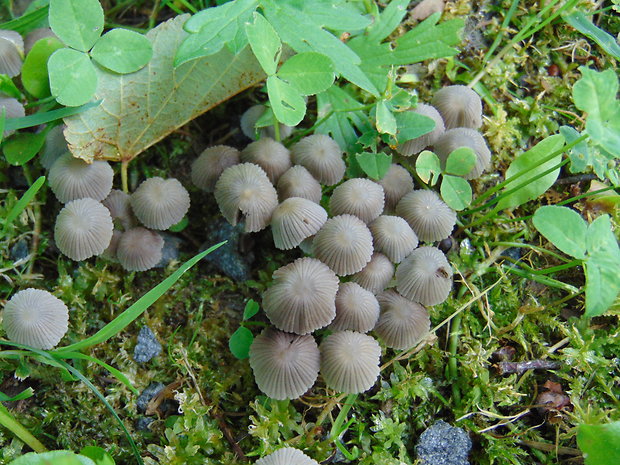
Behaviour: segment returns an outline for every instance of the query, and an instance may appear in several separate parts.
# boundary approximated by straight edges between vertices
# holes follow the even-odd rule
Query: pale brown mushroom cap
[[[336,298],[336,316],[329,328],[334,331],[339,331],[350,330],[365,333],[373,329],[379,317],[379,304],[373,293],[363,288],[359,284],[352,282],[341,283]]]
[[[50,170],[48,179],[50,187],[60,202],[65,203],[74,200],[88,197],[98,201],[105,199],[111,191],[112,187],[114,172],[107,161],[96,160],[89,164],[67,152],[59,157],[53,164]]]
[[[162,251],[164,244],[164,239],[156,232],[140,227],[135,227],[123,233],[118,245],[116,255],[122,267],[129,271],[145,271],[152,268],[160,262],[162,258]]]
[[[442,168],[444,168],[449,155],[453,151],[461,147],[469,147],[476,153],[476,163],[470,172],[463,177],[466,179],[474,179],[480,177],[483,172],[489,168],[491,160],[491,153],[482,135],[477,131],[473,129],[463,128],[456,128],[447,131],[439,137],[435,144],[434,149],[440,159],[442,164]]]
[[[339,331],[328,336],[320,343],[321,361],[321,373],[327,386],[338,391],[352,394],[366,391],[374,385],[379,375],[380,370],[379,365],[381,353],[381,349],[377,341],[371,336],[351,331]]]
[[[384,206],[384,192],[382,186],[370,180],[361,178],[354,178],[346,181],[334,189],[331,197],[329,206],[331,215],[337,215],[348,214],[356,216],[366,223],[370,223],[382,213]]]
[[[424,104],[419,104],[416,108],[410,111],[431,118],[435,123],[435,128],[430,132],[415,139],[412,139],[398,146],[397,151],[402,155],[408,157],[412,155],[416,155],[426,148],[434,144],[438,137],[445,131],[444,122],[439,112],[433,106]]]
[[[335,318],[335,298],[338,290],[339,280],[332,270],[317,259],[306,257],[295,260],[293,263],[281,267],[273,273],[273,284],[263,295],[263,308],[271,323],[279,329],[289,332],[304,335],[326,326]]]
[[[377,334],[383,341],[387,347],[393,348],[399,350],[407,349],[416,345],[428,332],[430,328],[430,321],[428,313],[424,306],[420,304],[407,299],[393,290],[389,290],[382,293],[377,296],[381,309],[381,314],[375,330]]]
[[[346,168],[343,158],[343,152],[336,141],[323,134],[315,134],[302,139],[293,146],[291,150],[291,157],[294,164],[301,165],[305,167],[320,183],[329,186],[336,184],[343,178]]]
[[[385,204],[385,210],[388,211],[393,210],[402,197],[414,189],[413,179],[407,170],[403,167],[397,164],[392,164],[384,177],[377,182],[384,188]]]
[[[407,221],[417,236],[420,241],[426,242],[442,240],[450,235],[456,223],[456,212],[449,207],[434,191],[428,190],[414,190],[402,198],[396,207],[396,213]]]
[[[399,216],[395,216],[381,215],[368,226],[373,236],[375,250],[384,254],[394,263],[399,263],[417,247],[418,243],[418,239],[415,233],[405,219]]]
[[[258,165],[250,163],[242,163],[226,169],[216,184],[214,192],[215,198],[221,212],[228,222],[234,226],[240,221],[245,221],[245,232],[256,232],[265,228],[269,225],[273,212],[278,205],[277,193],[266,174]]]
[[[314,338],[310,335],[298,335],[286,333],[272,328],[268,328],[252,341],[249,352],[249,362],[254,374],[256,383],[261,391],[271,398],[278,400],[298,398],[312,387],[318,376],[320,361],[320,353]]]
[[[279,249],[288,250],[298,246],[303,240],[314,235],[324,224],[327,220],[327,212],[318,204],[307,199],[295,197],[290,197],[283,202],[274,210],[271,221],[272,232],[275,246]]]
[[[113,233],[113,222],[108,209],[99,202],[89,197],[68,202],[58,215],[55,225],[54,232],[55,241],[58,248],[63,254],[76,261],[80,261],[104,252],[110,243]]]
[[[107,197],[101,203],[109,210],[113,220],[118,220],[124,231],[136,226],[136,219],[131,208],[130,195],[118,189],[113,189]]]
[[[25,109],[23,105],[17,99],[13,98],[0,98],[0,114],[4,108],[5,118],[17,118],[25,116]],[[4,137],[8,137],[16,131],[13,130],[4,130]]]
[[[275,128],[273,125],[256,129],[255,124],[267,109],[264,105],[259,104],[251,107],[242,114],[240,121],[241,132],[247,137],[253,140],[257,140],[256,136],[258,132],[259,138],[268,137],[275,139]],[[281,140],[285,139],[290,136],[294,128],[289,126],[279,123],[280,137]]]
[[[189,194],[180,182],[174,178],[164,179],[160,177],[155,177],[144,180],[131,196],[130,200],[133,211],[135,215],[142,224],[148,228],[160,230],[165,230],[180,222],[188,211],[190,204],[190,199]]]
[[[122,230],[114,229],[112,237],[108,246],[100,256],[106,259],[113,261],[118,262],[117,255],[118,245],[123,234]]]
[[[313,241],[313,250],[316,257],[331,268],[338,276],[345,276],[358,272],[370,261],[373,251],[372,235],[366,224],[358,218],[352,215],[341,215],[329,219],[316,234]]]
[[[357,283],[374,294],[380,293],[388,286],[394,275],[394,265],[390,260],[390,259],[381,253],[374,252],[368,264],[360,271],[352,276],[352,281]]]
[[[320,203],[322,195],[322,189],[320,184],[305,167],[296,164],[286,171],[279,179],[277,185],[277,191],[281,202],[291,197],[299,197],[308,199],[316,203]]]
[[[245,149],[241,151],[241,161],[245,163],[253,163],[259,165],[266,173],[270,180],[273,184],[277,183],[279,177],[287,171],[292,165],[289,150],[282,144],[269,137],[265,137],[249,144]]]
[[[23,62],[24,48],[24,44],[23,39],[18,32],[11,30],[0,30],[0,74],[6,74],[11,78],[20,74]]]
[[[396,271],[397,290],[407,298],[425,305],[437,305],[446,300],[451,290],[453,271],[444,254],[438,249],[434,247],[420,247],[412,252],[399,266]]]
[[[50,349],[57,345],[68,330],[68,310],[66,305],[59,299],[47,291],[38,289],[29,288],[15,293],[5,305],[3,316],[3,324],[9,339],[18,343],[45,350]]]
[[[213,192],[218,179],[226,168],[240,163],[240,153],[236,148],[223,145],[217,145],[204,150],[198,158],[192,163],[191,170],[191,178],[194,185],[200,189],[209,192]]]
[[[478,129],[482,124],[482,106],[481,99],[475,91],[466,86],[460,85],[454,85],[445,87],[437,91],[432,100],[432,104],[440,113],[444,121],[446,130],[456,128],[469,128]]]
[[[50,170],[54,162],[61,156],[69,151],[67,143],[63,132],[66,127],[65,125],[59,125],[51,129],[47,134],[43,151],[39,158],[40,163],[46,170]]]
[[[255,465],[319,465],[317,462],[309,457],[301,451],[297,449],[289,447],[284,447],[256,461]]]

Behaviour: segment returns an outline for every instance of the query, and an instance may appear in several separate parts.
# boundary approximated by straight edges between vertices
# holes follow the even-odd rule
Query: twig
[[[502,375],[516,373],[521,374],[529,370],[539,369],[546,370],[554,370],[559,369],[561,365],[557,362],[546,360],[530,360],[532,361],[512,362],[500,362],[497,364],[499,372]]]

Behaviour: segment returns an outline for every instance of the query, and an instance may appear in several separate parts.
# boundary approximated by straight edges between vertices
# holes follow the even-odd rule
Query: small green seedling
[[[258,303],[251,298],[246,304],[243,314],[243,319],[241,325],[231,336],[229,340],[229,348],[231,352],[236,358],[241,360],[249,357],[249,350],[254,338],[252,332],[246,327],[243,324],[257,314],[260,308]]]
[[[585,465],[607,465],[615,463],[620,463],[620,421],[610,422],[612,423],[593,425],[583,424],[579,425],[577,435],[577,444],[584,454]]]

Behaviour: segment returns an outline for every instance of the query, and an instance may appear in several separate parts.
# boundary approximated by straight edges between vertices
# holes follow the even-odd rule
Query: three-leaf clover
[[[231,336],[229,340],[229,348],[232,354],[238,359],[245,359],[249,357],[249,350],[254,338],[252,333],[246,326],[240,326]],[[250,319],[258,312],[260,308],[258,303],[251,298],[247,303],[244,310],[242,323]]]

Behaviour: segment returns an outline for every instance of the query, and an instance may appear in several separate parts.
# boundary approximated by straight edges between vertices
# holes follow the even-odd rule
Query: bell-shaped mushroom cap
[[[394,275],[394,266],[388,257],[380,253],[375,252],[372,256],[370,262],[360,271],[352,276],[352,281],[357,283],[374,294],[381,292],[388,286]]]
[[[305,257],[298,259],[291,263],[280,268],[273,273],[273,285],[263,294],[263,307],[268,318],[278,329],[302,335],[310,333],[331,323],[335,316],[335,299],[339,283],[337,276],[325,264],[314,258]]]
[[[263,105],[254,105],[243,113],[240,120],[240,125],[242,133],[247,137],[253,140],[257,139],[256,135],[258,134],[260,138],[265,137],[269,137],[275,139],[275,130],[274,126],[269,126],[260,128],[256,128],[255,125],[258,120],[268,108]],[[292,132],[294,128],[280,123],[279,125],[280,139],[286,139]]]
[[[129,271],[144,271],[153,267],[159,263],[162,257],[162,251],[164,244],[164,239],[156,232],[140,227],[135,227],[123,233],[118,245],[117,252],[117,258],[123,268]]]
[[[346,276],[362,270],[370,260],[373,252],[372,234],[365,223],[354,215],[342,215],[330,218],[317,233],[313,241],[313,250],[316,257],[330,267],[338,276]]]
[[[412,112],[431,118],[435,123],[435,127],[432,131],[417,138],[408,141],[398,146],[397,151],[402,155],[408,157],[419,153],[426,148],[434,144],[438,137],[445,131],[444,122],[437,109],[432,106],[424,104],[419,104]]]
[[[428,332],[430,328],[430,321],[428,313],[424,306],[420,304],[407,299],[393,290],[389,290],[382,293],[377,296],[381,309],[381,314],[378,322],[375,328],[375,332],[384,342],[387,347],[393,348],[398,350],[407,349],[417,344]]]
[[[320,203],[322,195],[322,191],[320,183],[313,177],[307,169],[300,165],[296,165],[287,170],[279,179],[277,185],[277,190],[280,200],[283,201],[291,197],[299,197],[308,199],[316,203]]]
[[[297,246],[305,239],[313,235],[323,226],[326,221],[328,216],[326,211],[318,204],[307,199],[295,197],[292,197],[287,199],[278,206],[273,213],[271,223],[274,242],[275,246],[279,249],[288,250]]]
[[[379,317],[379,304],[373,293],[363,288],[359,285],[353,282],[348,282],[340,284],[336,299],[336,316],[330,326],[330,330],[339,331],[350,330],[365,333],[373,329]]]
[[[204,150],[198,158],[192,163],[191,170],[191,178],[194,185],[207,192],[213,192],[217,181],[225,169],[236,164],[240,163],[240,153],[236,148],[223,145],[217,145]]]
[[[449,294],[452,286],[452,270],[444,254],[438,249],[434,247],[420,247],[412,252],[399,266],[396,271],[397,290],[407,298],[425,305],[436,305],[445,301]]]
[[[71,153],[65,153],[58,158],[53,164],[50,170],[48,179],[51,188],[59,201],[63,203],[82,198],[91,198],[98,201],[105,199],[111,191],[112,187],[114,172],[108,162],[97,160],[89,164],[82,160],[74,157]]]
[[[417,236],[419,240],[424,242],[441,240],[449,236],[456,222],[456,212],[441,200],[438,194],[430,190],[414,190],[402,198],[396,207],[396,213],[407,221]]]
[[[336,184],[343,178],[346,168],[343,158],[343,152],[336,141],[323,134],[315,134],[302,139],[291,148],[291,156],[294,164],[303,165],[320,183],[330,186]]]
[[[214,192],[215,198],[221,212],[228,222],[234,226],[241,220],[245,220],[245,232],[256,232],[268,227],[273,212],[278,204],[277,193],[266,174],[258,165],[250,163],[242,163],[226,169],[216,184]]]
[[[189,209],[190,203],[189,193],[177,179],[172,178],[168,179],[164,179],[160,177],[154,177],[143,181],[131,196],[130,200],[133,211],[138,220],[145,226],[152,229],[165,230],[180,222]]]
[[[244,162],[257,164],[265,171],[271,182],[275,184],[281,175],[287,171],[292,166],[290,156],[289,150],[282,144],[269,137],[266,137],[251,143],[241,152],[241,161]]]
[[[479,128],[482,124],[482,107],[481,100],[477,93],[466,86],[460,85],[454,85],[445,87],[436,92],[431,103],[440,113],[444,121],[446,129],[461,128]]]
[[[368,226],[373,236],[375,250],[384,254],[394,263],[399,263],[417,247],[418,243],[418,238],[407,222],[401,216],[395,216],[381,215]]]
[[[67,331],[68,327],[68,309],[64,303],[47,291],[38,289],[29,288],[18,292],[6,303],[3,314],[3,324],[9,339],[13,341],[40,349],[51,349],[58,344]]]
[[[272,328],[268,328],[252,341],[249,352],[249,362],[254,374],[255,380],[260,390],[268,396],[277,400],[294,399],[299,397],[312,387],[318,376],[320,360],[320,353],[314,338],[310,335],[298,335],[286,333]]]
[[[6,118],[16,118],[25,116],[25,108],[17,99],[13,98],[0,98],[0,114],[4,108]],[[4,130],[4,137],[8,137],[16,131],[13,130]]]
[[[113,233],[113,222],[108,209],[99,202],[89,197],[68,202],[58,215],[55,225],[54,234],[57,247],[63,254],[76,261],[80,261],[104,252],[110,243]]]
[[[106,259],[117,262],[118,261],[117,256],[118,245],[123,234],[123,232],[114,228],[112,237],[108,246],[100,256]]]
[[[5,74],[11,77],[17,76],[21,71],[24,49],[24,43],[22,37],[18,32],[10,30],[0,30],[0,74]]]
[[[370,180],[361,178],[354,178],[346,181],[334,189],[329,203],[330,212],[333,216],[344,214],[348,214],[356,216],[366,223],[369,223],[379,216],[383,210],[384,206],[384,192],[382,186]]]
[[[463,177],[466,179],[474,179],[479,177],[490,165],[491,157],[491,153],[482,135],[477,130],[466,128],[455,128],[447,131],[439,137],[434,146],[435,152],[441,160],[442,168],[445,168],[446,161],[451,152],[461,147],[469,147],[476,153],[476,163],[470,172]]]
[[[37,28],[31,31],[25,36],[24,43],[24,51],[26,56],[30,51],[35,43],[42,39],[51,37],[58,38],[49,27],[44,27],[42,28]]]
[[[255,462],[255,465],[319,465],[318,463],[299,450],[291,447],[284,447],[262,458]]]
[[[328,387],[344,393],[361,393],[371,388],[378,378],[380,370],[379,366],[381,349],[377,341],[371,336],[351,331],[343,331],[333,333],[325,338],[320,345],[321,359],[321,373]]]
[[[65,138],[63,132],[66,127],[65,125],[59,125],[51,129],[47,134],[43,151],[39,159],[42,166],[47,170],[51,169],[54,162],[62,155],[68,152],[68,146]]]
[[[413,179],[407,170],[403,167],[393,163],[384,177],[377,182],[384,188],[385,204],[385,210],[393,210],[402,197],[414,189]]]
[[[131,206],[130,199],[130,195],[120,190],[113,189],[107,197],[101,203],[109,210],[113,220],[118,220],[125,231],[135,226],[136,221]]]

